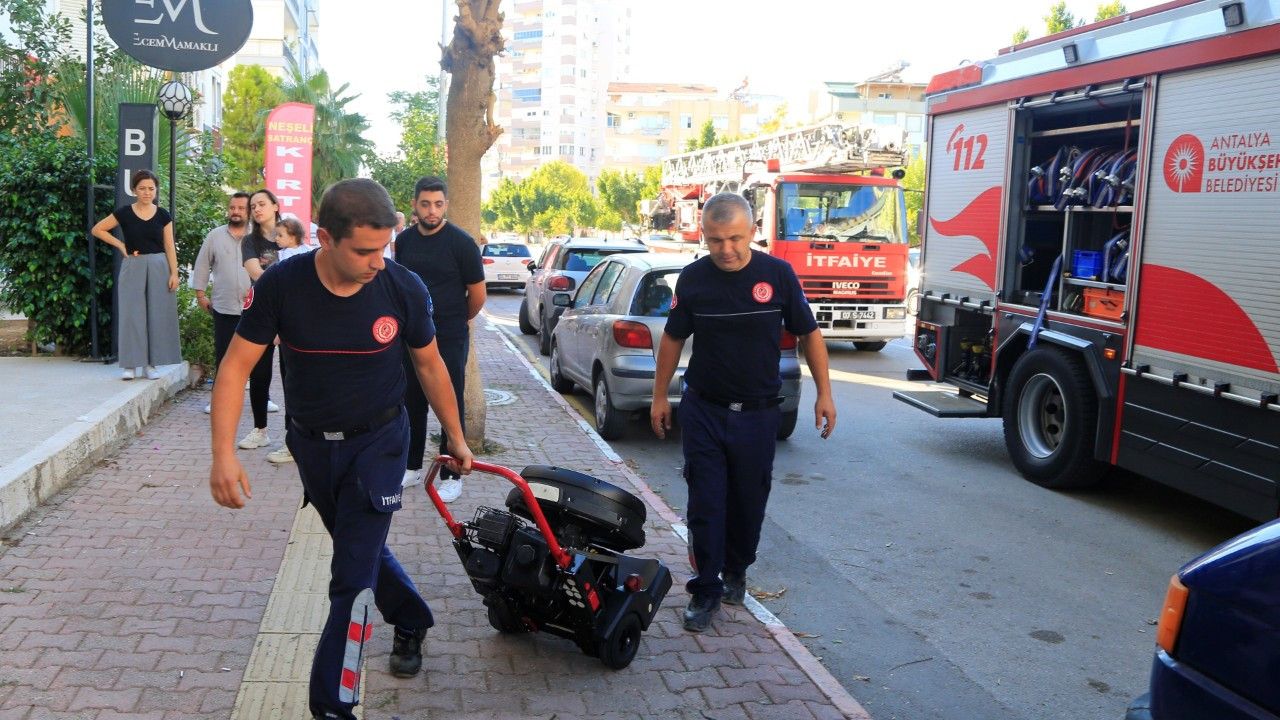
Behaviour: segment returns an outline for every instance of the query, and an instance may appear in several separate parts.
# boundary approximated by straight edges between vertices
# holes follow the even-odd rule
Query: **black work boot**
[[[426,629],[405,629],[397,627],[394,631],[392,650],[390,656],[390,671],[393,676],[400,678],[407,678],[415,676],[420,672],[422,664],[422,656],[421,647],[426,634]]]
[[[708,628],[714,615],[720,606],[720,599],[716,596],[705,594],[694,594],[683,613],[683,626],[685,630],[692,632],[702,632]]]
[[[723,603],[733,605],[743,605],[746,592],[746,578],[744,573],[740,573],[729,571],[723,571],[722,576],[724,591],[721,599]]]

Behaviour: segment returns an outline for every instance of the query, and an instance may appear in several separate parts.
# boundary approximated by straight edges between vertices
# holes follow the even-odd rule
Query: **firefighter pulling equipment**
[[[707,198],[720,191],[742,192],[752,204],[757,220],[756,248],[787,261],[794,268],[825,338],[851,340],[859,350],[878,351],[889,341],[905,334],[908,259],[905,204],[897,173],[886,178],[885,170],[906,164],[905,130],[891,126],[851,127],[826,123],[669,157],[663,160],[663,190],[649,208],[652,230],[677,235],[692,248],[700,239],[700,209]]]
[[[1147,10],[1015,47],[994,59],[937,76],[928,90],[929,138],[919,311],[914,348],[924,367],[908,376],[953,385],[952,392],[899,391],[894,397],[940,417],[1001,417],[1011,462],[1029,480],[1053,489],[1096,484],[1111,466],[1126,468],[1261,521],[1280,512],[1280,246],[1275,243],[1280,132],[1280,8],[1252,4],[1240,23],[1226,28],[1220,2],[1177,0]],[[1078,57],[1065,63],[1063,43],[1074,45]]]

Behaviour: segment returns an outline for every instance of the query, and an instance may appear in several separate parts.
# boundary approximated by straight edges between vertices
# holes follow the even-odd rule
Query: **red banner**
[[[266,187],[274,193],[279,201],[282,215],[296,217],[306,230],[310,226],[312,211],[312,165],[314,106],[298,103],[285,103],[274,109],[268,117],[266,125],[265,168]]]

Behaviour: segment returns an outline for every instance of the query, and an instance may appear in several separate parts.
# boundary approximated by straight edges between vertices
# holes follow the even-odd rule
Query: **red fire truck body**
[[[1001,417],[1010,458],[1024,477],[1050,488],[1080,487],[1099,481],[1110,467],[1124,467],[1259,520],[1275,518],[1280,505],[1280,115],[1280,19],[1269,5],[1181,0],[1019,46],[992,60],[940,75],[931,83],[921,298],[914,347],[925,368],[911,377],[948,384],[950,390],[898,392],[894,396],[940,417]]]

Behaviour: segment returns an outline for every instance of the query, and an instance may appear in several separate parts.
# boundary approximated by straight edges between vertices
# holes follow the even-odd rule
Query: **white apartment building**
[[[609,82],[630,75],[630,25],[633,0],[515,0],[504,8],[507,52],[496,60],[496,95],[495,120],[505,130],[482,162],[483,181],[482,192],[485,197],[505,177],[519,182],[544,163],[562,159],[586,174],[593,185],[604,165],[607,90]]]

